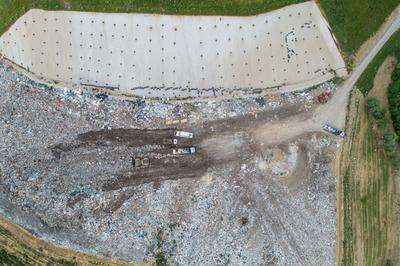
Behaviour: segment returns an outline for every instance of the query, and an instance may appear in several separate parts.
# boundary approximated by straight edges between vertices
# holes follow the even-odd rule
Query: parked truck
[[[185,148],[180,148],[172,149],[172,153],[175,155],[193,154],[196,152],[196,148],[194,147],[183,147]]]
[[[173,134],[177,137],[186,138],[193,138],[193,133],[184,131],[175,131],[175,134]]]
[[[341,130],[327,124],[326,123],[323,127],[324,130],[334,135],[339,136],[343,138],[346,136],[344,131]]]

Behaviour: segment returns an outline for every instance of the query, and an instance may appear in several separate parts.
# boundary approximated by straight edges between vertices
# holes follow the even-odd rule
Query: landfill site
[[[190,96],[190,100],[176,100],[177,95],[146,97],[136,97],[105,87],[79,83],[79,71],[74,71],[71,84],[61,78],[50,82],[57,70],[50,66],[31,69],[3,53],[0,62],[0,213],[25,228],[37,236],[60,246],[137,264],[153,260],[160,249],[171,265],[335,265],[335,185],[334,160],[344,133],[323,123],[336,120],[335,109],[345,107],[345,102],[339,102],[335,91],[344,73],[312,77],[305,89],[290,91],[278,86],[273,94],[249,94],[244,97],[214,95]],[[343,62],[331,38],[326,46],[325,57],[338,66]],[[304,76],[293,76],[293,84],[304,86]],[[210,86],[228,88],[231,81],[218,85],[216,78]],[[35,72],[40,69],[48,69],[47,78]],[[180,89],[185,86],[179,76],[176,81]],[[133,86],[143,86],[146,76]],[[295,5],[281,11],[296,10]],[[70,72],[60,72],[65,79]],[[174,80],[173,74],[165,80]],[[197,87],[201,83],[193,78]],[[280,10],[272,12],[275,17]],[[22,61],[30,58],[21,56]]]

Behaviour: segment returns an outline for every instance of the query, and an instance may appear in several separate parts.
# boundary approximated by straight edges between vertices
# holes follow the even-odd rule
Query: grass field
[[[25,230],[18,226],[1,217],[0,218],[0,265],[15,266],[31,266],[59,265],[63,266],[86,265],[97,265],[118,266],[129,265],[127,264],[113,261],[85,254],[75,251],[63,249],[38,239]],[[153,264],[148,263],[148,266]]]
[[[400,2],[397,0],[383,0],[379,1],[373,0],[319,0],[318,2],[325,12],[332,29],[334,32],[341,45],[342,50],[350,54],[355,53],[360,46],[375,32],[376,32],[385,20]]]
[[[367,68],[360,77],[356,85],[361,91],[365,96],[372,89],[373,85],[374,78],[382,62],[386,59],[388,55],[395,55],[400,60],[400,30],[398,30],[390,39],[384,46],[373,60],[368,66]]]
[[[340,265],[398,265],[393,263],[399,263],[399,209],[398,178],[392,164],[392,159],[384,152],[381,140],[381,132],[375,127],[373,119],[366,114],[365,97],[357,90],[353,90],[349,107],[349,111],[346,129],[348,135],[341,152],[339,159],[339,179],[337,191],[341,200],[338,209],[340,220],[338,222],[341,233],[338,242],[339,256],[338,261]]]

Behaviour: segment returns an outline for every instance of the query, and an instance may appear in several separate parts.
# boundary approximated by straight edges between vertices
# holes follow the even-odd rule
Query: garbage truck
[[[193,138],[193,133],[189,132],[181,131],[175,131],[175,134],[173,134],[177,137],[186,138]]]
[[[180,148],[172,149],[172,153],[175,155],[193,154],[196,152],[196,148],[194,147],[183,147],[185,148]]]
[[[325,124],[323,127],[324,130],[334,135],[339,136],[343,138],[346,136],[344,131],[343,131],[328,124]]]

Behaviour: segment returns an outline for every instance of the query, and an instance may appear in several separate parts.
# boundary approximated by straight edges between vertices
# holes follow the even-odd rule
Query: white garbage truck
[[[180,148],[172,149],[172,153],[175,155],[181,155],[190,154],[194,154],[196,152],[196,148],[194,147],[182,147],[184,148]]]
[[[186,138],[193,138],[193,133],[184,131],[175,131],[175,134],[173,134],[177,137]]]

